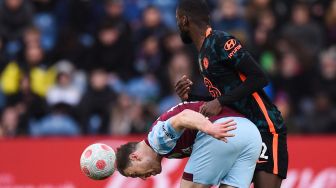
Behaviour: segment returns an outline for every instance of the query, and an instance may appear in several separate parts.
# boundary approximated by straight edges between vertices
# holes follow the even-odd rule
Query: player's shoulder
[[[214,30],[212,34],[212,39],[216,41],[217,44],[220,43],[226,42],[232,39],[237,40],[236,37],[235,37],[231,34],[223,31],[215,30]]]
[[[214,48],[216,51],[216,52],[220,53],[223,59],[229,58],[230,59],[236,56],[237,59],[237,51],[241,52],[245,51],[240,49],[243,49],[241,42],[234,36],[232,34],[222,31],[213,30],[213,40]],[[244,53],[239,53],[242,55],[244,55]]]

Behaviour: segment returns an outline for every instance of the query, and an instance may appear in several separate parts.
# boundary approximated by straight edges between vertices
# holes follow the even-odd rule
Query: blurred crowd
[[[186,75],[194,81],[192,92],[199,94],[208,95],[197,68],[197,52],[193,46],[185,46],[180,39],[176,26],[175,15],[176,0],[0,0],[0,137],[14,137],[24,135],[38,136],[65,135],[71,136],[82,135],[126,135],[146,132],[158,115],[181,101],[174,91],[174,84],[182,75]],[[213,28],[231,33],[239,39],[258,61],[269,76],[271,81],[265,90],[270,97],[279,108],[286,121],[290,133],[336,133],[336,0],[306,0],[302,1],[282,0],[208,0],[212,13],[211,17]]]

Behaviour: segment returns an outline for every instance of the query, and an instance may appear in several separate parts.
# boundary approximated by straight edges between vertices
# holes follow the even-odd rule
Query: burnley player
[[[264,92],[262,88],[267,85],[268,81],[265,75],[256,62],[237,39],[233,36],[225,32],[213,30],[210,25],[210,14],[205,0],[180,0],[176,13],[178,28],[179,28],[182,40],[186,43],[193,43],[199,51],[198,61],[200,71],[204,79],[204,82],[209,91],[211,97],[202,97],[193,95],[189,93],[192,82],[184,76],[176,85],[176,91],[183,101],[208,101],[205,105],[200,108],[200,113],[208,117],[216,115],[220,112],[223,106],[227,106],[241,113],[255,124],[261,133],[263,144],[262,152],[258,161],[254,178],[254,184],[256,188],[280,188],[282,179],[286,178],[288,165],[288,158],[286,138],[286,128],[281,115],[277,108],[271,101]]]
[[[254,124],[249,120],[229,108],[223,108],[219,114],[208,119],[201,114],[197,112],[204,102],[192,102],[190,103],[184,103],[177,106],[160,116],[153,126],[147,137],[144,141],[136,143],[128,143],[117,149],[116,162],[118,171],[125,176],[130,177],[139,177],[143,179],[157,174],[161,172],[161,161],[163,157],[170,158],[181,158],[190,157],[184,171],[183,177],[181,184],[181,188],[208,188],[212,185],[219,185],[223,188],[230,188],[235,187],[244,188],[248,188],[251,182],[255,168],[261,149],[262,143],[260,133]]]

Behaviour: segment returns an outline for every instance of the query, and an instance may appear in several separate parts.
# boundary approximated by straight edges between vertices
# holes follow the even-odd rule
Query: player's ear
[[[187,26],[189,24],[189,20],[187,16],[185,16],[185,15],[181,17],[181,23],[183,26]]]
[[[134,152],[135,153],[131,153],[129,156],[130,160],[133,161],[139,161],[140,159],[139,155],[138,154]]]

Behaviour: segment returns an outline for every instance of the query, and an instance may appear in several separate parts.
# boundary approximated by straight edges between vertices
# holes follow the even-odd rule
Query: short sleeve
[[[229,64],[231,66],[236,67],[241,61],[244,57],[246,53],[245,54],[245,50],[239,40],[232,36],[227,34],[221,34],[217,36],[215,44],[215,47],[217,55],[221,63]]]
[[[184,131],[178,132],[171,126],[170,120],[166,120],[168,121],[157,121],[156,126],[155,124],[150,132],[149,131],[148,138],[148,142],[155,152],[162,155],[168,154],[169,152],[173,150],[176,145],[177,140],[180,138]]]

